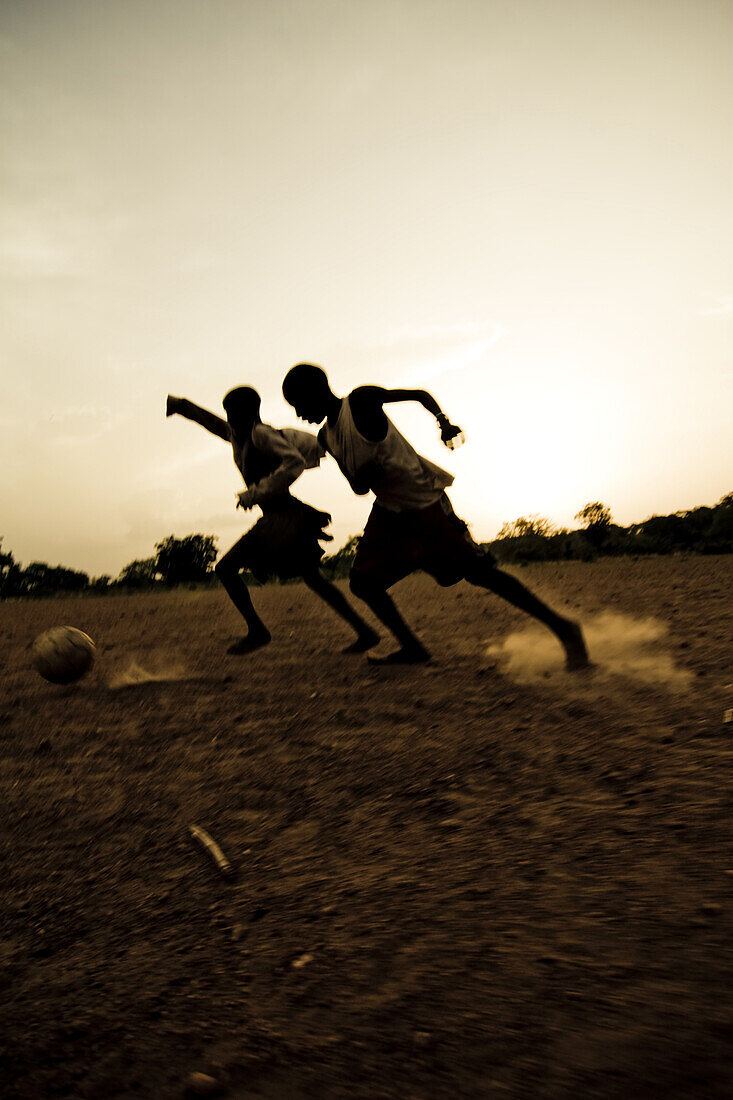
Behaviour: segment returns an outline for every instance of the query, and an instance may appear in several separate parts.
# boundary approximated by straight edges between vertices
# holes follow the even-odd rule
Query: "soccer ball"
[[[69,626],[59,626],[51,629],[38,636],[33,644],[32,651],[33,666],[42,677],[51,683],[64,684],[75,682],[85,675],[93,665],[95,656],[95,644],[87,634],[76,628]]]

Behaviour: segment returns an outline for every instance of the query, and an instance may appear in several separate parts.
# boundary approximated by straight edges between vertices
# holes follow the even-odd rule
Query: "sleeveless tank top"
[[[367,462],[375,462],[385,474],[374,489],[377,504],[391,511],[426,508],[436,502],[454,479],[452,475],[418,453],[387,416],[388,429],[385,438],[378,442],[369,441],[356,429],[348,397],[342,400],[341,410],[334,426],[327,425],[325,435],[330,450],[347,479],[352,482],[359,469]]]

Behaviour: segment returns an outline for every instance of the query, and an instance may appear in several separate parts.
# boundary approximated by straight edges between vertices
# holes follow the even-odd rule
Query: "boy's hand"
[[[441,429],[441,440],[448,448],[452,450],[462,445],[464,439],[462,429],[450,422],[446,416],[442,415],[437,418]]]
[[[169,417],[179,411],[182,399],[172,395],[168,395],[166,403],[166,416]]]
[[[253,495],[252,490],[246,490],[236,494],[237,500],[236,508],[240,508],[247,510],[253,507],[255,503],[253,499]]]

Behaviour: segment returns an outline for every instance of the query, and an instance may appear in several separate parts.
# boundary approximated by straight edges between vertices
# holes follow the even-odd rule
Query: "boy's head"
[[[227,420],[236,437],[245,437],[260,418],[260,397],[256,390],[247,386],[231,389],[223,399],[222,404],[227,416]]]
[[[329,402],[334,399],[325,372],[318,366],[302,362],[291,368],[283,382],[283,394],[287,402],[293,407],[300,418],[316,424],[320,423],[327,417]]]

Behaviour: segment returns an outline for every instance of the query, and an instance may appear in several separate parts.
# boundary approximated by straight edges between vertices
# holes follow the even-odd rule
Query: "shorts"
[[[352,582],[363,578],[386,589],[411,573],[421,570],[431,575],[441,586],[450,586],[464,578],[467,570],[480,560],[494,564],[494,558],[474,541],[465,522],[455,515],[447,495],[443,494],[434,504],[422,509],[414,509],[397,512],[386,509],[378,504],[374,505],[359,544],[350,576]]]
[[[325,533],[324,529],[331,521],[331,516],[288,495],[263,505],[264,514],[242,538],[227,552],[226,557],[241,569],[248,569],[261,584],[271,577],[286,579],[304,576],[318,569],[325,550],[319,545],[319,541],[332,541],[332,536]]]

